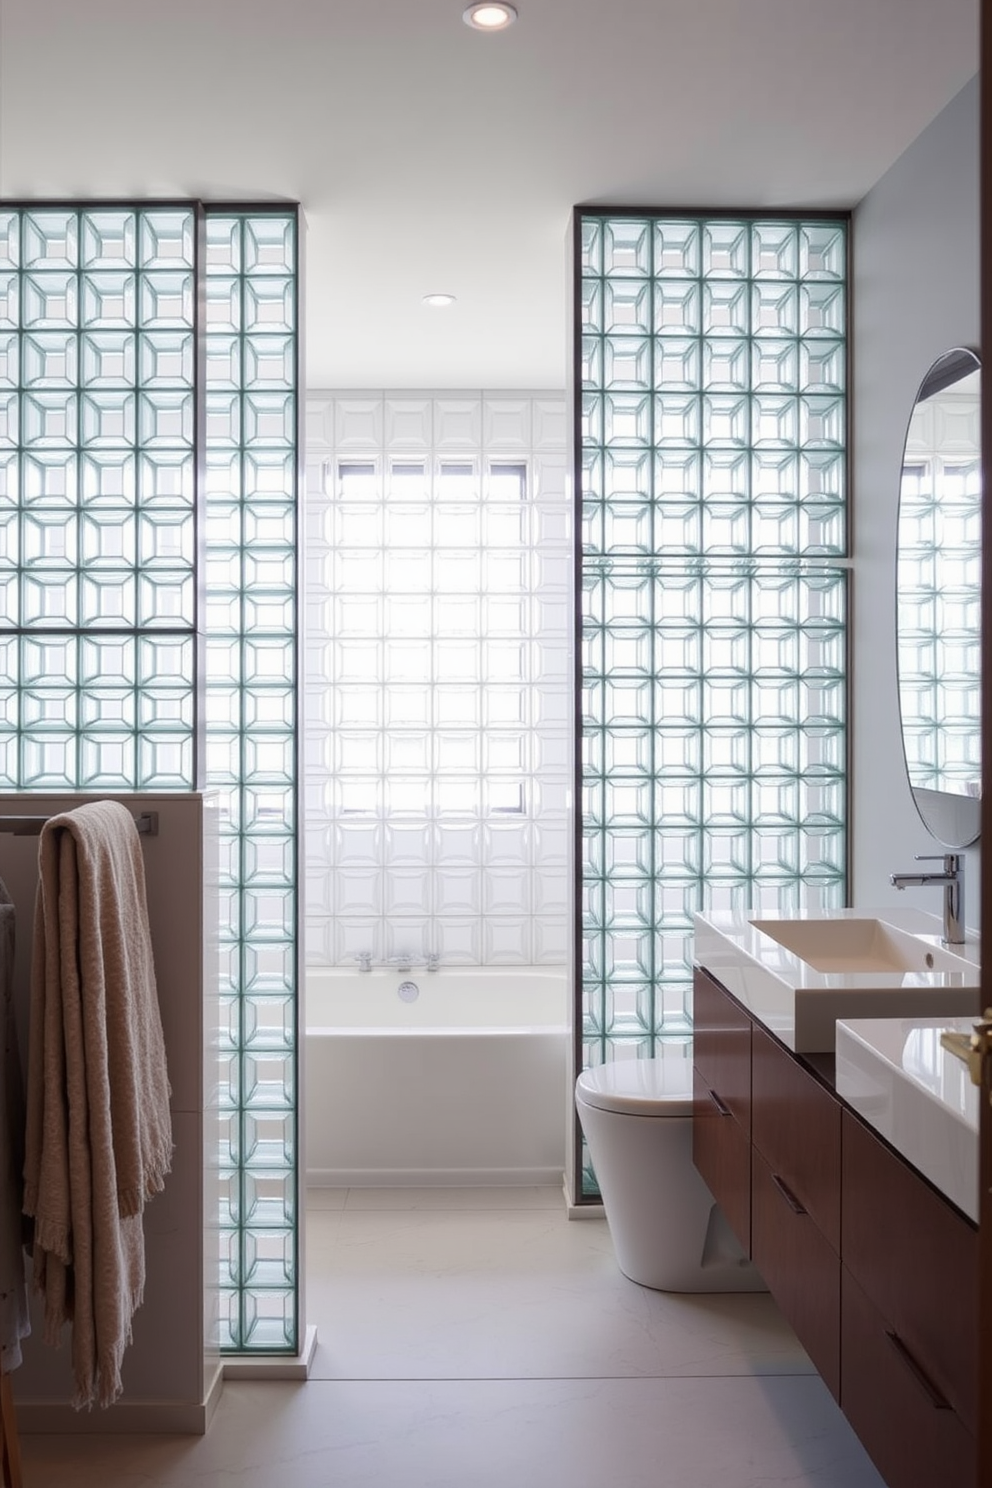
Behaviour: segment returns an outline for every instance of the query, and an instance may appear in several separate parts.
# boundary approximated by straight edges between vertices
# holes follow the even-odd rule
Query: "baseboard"
[[[567,1218],[571,1220],[598,1219],[605,1219],[605,1210],[601,1201],[584,1202],[580,1204],[575,1202],[573,1198],[567,1174],[564,1174],[562,1184],[563,1194]]]
[[[19,1433],[24,1436],[37,1434],[54,1435],[106,1435],[129,1434],[152,1435],[204,1435],[215,1412],[223,1385],[223,1374],[218,1367],[216,1382],[203,1402],[145,1401],[120,1400],[107,1410],[98,1409],[77,1411],[68,1403],[18,1400],[16,1405]]]
[[[306,1327],[303,1344],[299,1353],[293,1356],[242,1355],[226,1357],[223,1364],[224,1380],[306,1380],[309,1376],[317,1341],[317,1328],[312,1325]]]
[[[558,1186],[562,1177],[562,1168],[556,1166],[527,1168],[369,1168],[306,1169],[306,1185],[313,1188],[438,1187],[507,1187]]]

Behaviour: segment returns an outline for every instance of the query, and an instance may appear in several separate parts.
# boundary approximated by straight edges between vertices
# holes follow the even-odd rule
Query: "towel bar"
[[[0,833],[19,835],[39,835],[49,816],[8,815],[0,817]],[[135,816],[135,827],[140,834],[152,836],[158,835],[159,814],[155,811],[141,813]]]

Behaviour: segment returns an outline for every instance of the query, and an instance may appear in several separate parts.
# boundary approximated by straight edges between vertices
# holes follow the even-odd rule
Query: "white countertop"
[[[979,950],[977,938],[952,950],[961,959],[962,971],[862,971],[857,973],[817,970],[755,926],[755,912],[695,914],[694,961],[712,974],[759,1021],[795,1052],[833,1052],[836,1020],[887,1013],[890,1002],[895,1013],[923,1017],[941,1012],[933,1003],[947,1004],[946,1017],[971,1016],[973,1005],[977,1011]],[[882,910],[849,909],[795,917],[804,920],[877,919],[917,937],[941,951],[941,921],[938,916],[909,906]]]
[[[837,1024],[836,1059],[836,1092],[965,1214],[978,1222],[978,1143],[979,1089],[972,1084],[966,1064],[941,1046],[940,1035],[945,1029],[971,1034],[975,1018],[918,1018],[847,1019]]]

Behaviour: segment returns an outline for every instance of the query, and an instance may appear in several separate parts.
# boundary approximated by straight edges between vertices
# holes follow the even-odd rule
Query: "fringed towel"
[[[24,1209],[35,1221],[33,1285],[45,1298],[45,1339],[57,1345],[64,1324],[71,1321],[75,1406],[110,1405],[121,1393],[121,1361],[130,1338],[133,1313],[142,1301],[145,1274],[142,1211],[147,1198],[162,1188],[173,1157],[169,1089],[148,922],[141,843],[131,813],[121,804],[104,800],[49,819],[42,831],[39,848],[40,879],[35,912],[29,1041]]]
[[[23,1249],[22,1176],[24,1153],[24,1095],[13,1001],[15,908],[5,885],[0,881],[0,1034],[3,1042],[3,1056],[0,1068],[0,1373],[8,1373],[22,1363],[20,1341],[30,1333]]]

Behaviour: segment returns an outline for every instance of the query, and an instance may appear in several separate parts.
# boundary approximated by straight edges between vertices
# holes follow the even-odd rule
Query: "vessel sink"
[[[968,963],[947,948],[887,924],[875,917],[802,919],[783,920],[755,919],[751,921],[755,929],[792,953],[813,969],[822,972],[917,972],[937,970],[963,971]]]
[[[789,919],[729,912],[695,916],[695,960],[742,1003],[754,1017],[797,1053],[834,1053],[837,1019],[895,1017],[968,1017],[981,1012],[978,941],[951,949],[942,944],[939,917],[917,910],[844,911]]]

